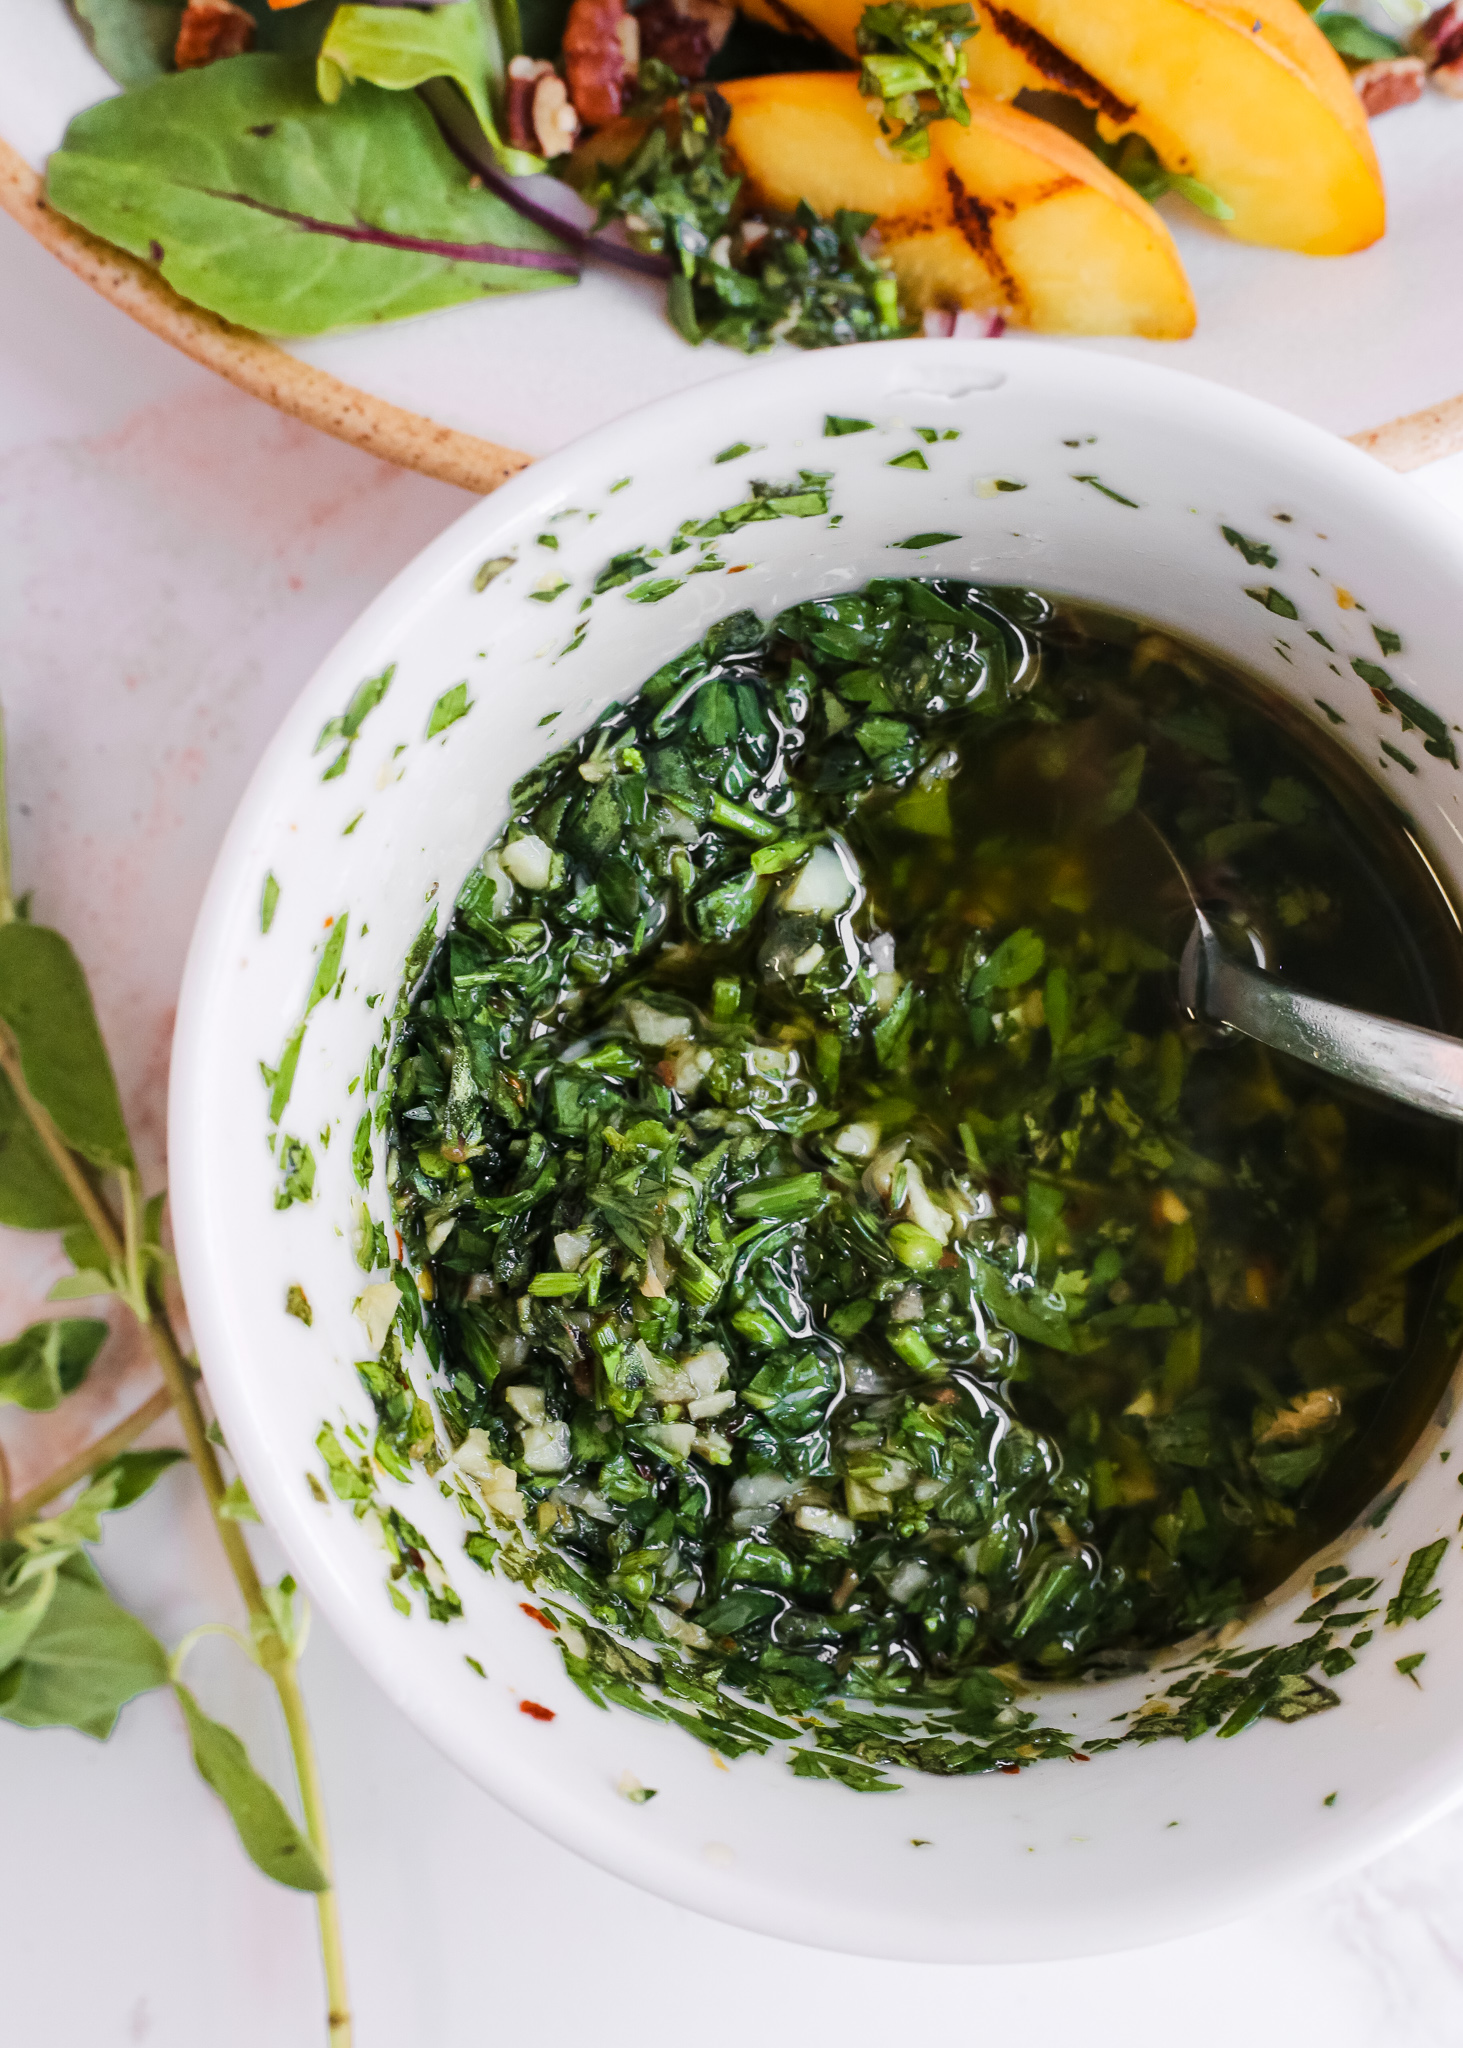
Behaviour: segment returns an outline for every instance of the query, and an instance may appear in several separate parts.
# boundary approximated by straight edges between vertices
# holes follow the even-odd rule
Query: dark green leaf
[[[1273,587],[1247,588],[1244,593],[1273,613],[1290,620],[1296,620],[1299,616],[1298,609],[1290,598]]]
[[[1239,551],[1247,564],[1251,566],[1264,566],[1272,568],[1278,566],[1278,557],[1270,544],[1249,539],[1235,529],[1226,525],[1221,527],[1221,532],[1227,543]]]
[[[298,1202],[307,1202],[313,1198],[316,1163],[310,1146],[302,1140],[281,1132],[275,1157],[282,1177],[273,1198],[276,1209],[282,1210]]]
[[[34,1412],[50,1411],[84,1380],[109,1332],[109,1325],[100,1319],[60,1319],[31,1325],[15,1339],[0,1347],[0,1404],[13,1403]]]
[[[1074,480],[1087,484],[1114,502],[1132,509],[1139,509],[1136,502],[1110,487],[1093,474],[1074,475]]]
[[[319,100],[310,63],[254,54],[159,79],[76,115],[47,168],[47,198],[56,210],[149,263],[183,296],[242,325],[268,332],[304,335],[421,312],[490,294],[560,284],[578,268],[554,240],[487,189],[474,189],[418,95],[358,85],[334,108]]]
[[[0,1224],[32,1230],[67,1229],[82,1225],[81,1213],[23,1111],[7,1077],[0,1072]]]
[[[1008,991],[1022,986],[1036,976],[1045,964],[1046,950],[1044,941],[1033,929],[1023,928],[1010,934],[977,970],[970,983],[969,994],[978,999],[993,990]]]
[[[1362,65],[1399,57],[1405,54],[1403,46],[1398,40],[1379,32],[1363,19],[1348,13],[1335,11],[1318,14],[1316,23],[1339,54],[1354,64]]]
[[[468,697],[468,684],[461,681],[439,697],[433,705],[424,737],[431,739],[465,716],[474,705]]]
[[[111,1733],[122,1706],[132,1698],[167,1682],[167,1659],[162,1647],[145,1627],[115,1602],[88,1561],[75,1555],[59,1566],[51,1599],[0,1693],[0,1717],[27,1727],[69,1726],[101,1740]]]
[[[1395,1626],[1409,1620],[1422,1620],[1441,1603],[1441,1590],[1428,1590],[1448,1547],[1447,1538],[1441,1538],[1413,1552],[1404,1571],[1398,1594],[1387,1604],[1386,1623]]]
[[[308,993],[302,1017],[287,1039],[277,1069],[265,1069],[265,1078],[270,1088],[268,1111],[271,1122],[277,1124],[289,1102],[309,1017],[318,1004],[330,995],[336,983],[348,930],[348,921],[344,913],[329,921],[330,929]],[[299,1145],[297,1140],[282,1140],[281,1144]]]
[[[766,1618],[777,1611],[782,1604],[773,1593],[750,1589],[740,1589],[717,1601],[700,1615],[700,1623],[712,1636],[731,1636],[754,1621]]]
[[[333,740],[343,740],[345,744],[323,773],[322,780],[336,779],[348,766],[354,744],[367,717],[383,700],[393,679],[395,667],[394,662],[376,676],[368,679],[358,686],[344,712],[329,719],[323,727],[313,750],[317,754]]]
[[[186,1717],[196,1768],[226,1806],[247,1855],[266,1876],[290,1888],[316,1893],[330,1890],[330,1880],[314,1851],[271,1786],[256,1771],[241,1740],[231,1730],[204,1714],[188,1688],[177,1682],[173,1688]]]
[[[170,72],[185,0],[68,0],[68,5],[95,57],[112,78],[125,88],[141,84]]]
[[[94,1487],[110,1481],[113,1485],[110,1511],[119,1511],[131,1505],[148,1493],[162,1473],[186,1459],[187,1454],[181,1449],[169,1447],[155,1449],[123,1451],[91,1474],[89,1485]]]
[[[795,1748],[788,1759],[793,1775],[801,1778],[831,1780],[860,1792],[879,1792],[900,1789],[897,1781],[890,1779],[874,1768],[854,1758],[822,1750]]]
[[[49,1113],[67,1144],[97,1168],[130,1169],[133,1156],[110,1063],[98,1026],[86,978],[71,947],[59,933],[17,919],[0,928],[0,1014],[17,1041],[27,1087]]]

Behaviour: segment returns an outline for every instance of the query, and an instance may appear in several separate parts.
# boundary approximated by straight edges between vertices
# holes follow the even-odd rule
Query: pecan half
[[[243,7],[233,4],[233,0],[189,0],[180,20],[174,51],[174,64],[178,70],[201,68],[219,60],[243,54],[252,48],[255,32],[254,18]]]
[[[642,57],[661,60],[686,81],[701,80],[725,41],[735,20],[735,9],[719,0],[648,0],[635,17],[639,27]]]
[[[507,78],[507,132],[510,145],[551,159],[570,151],[579,131],[579,119],[568,99],[566,86],[549,62],[518,56],[509,63]]]
[[[627,13],[622,0],[574,0],[568,15],[562,46],[569,95],[580,118],[589,127],[601,127],[618,118],[633,91],[639,63],[639,32],[636,17]]]
[[[1426,65],[1430,71],[1441,65],[1450,64],[1463,56],[1463,0],[1446,0],[1446,4],[1437,8],[1422,22],[1409,39],[1411,49]]]
[[[1410,39],[1412,49],[1424,62],[1432,82],[1442,91],[1452,97],[1463,98],[1463,0],[1449,0],[1427,17]]]
[[[1421,97],[1427,75],[1424,61],[1419,56],[1377,60],[1362,66],[1352,74],[1351,82],[1369,118],[1413,102]]]

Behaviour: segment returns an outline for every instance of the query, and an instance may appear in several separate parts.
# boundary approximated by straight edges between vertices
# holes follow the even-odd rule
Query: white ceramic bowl
[[[1409,485],[1312,427],[1228,391],[1144,366],[1005,342],[883,345],[779,362],[657,404],[542,462],[463,517],[389,587],[324,663],[271,746],[227,837],[195,936],[178,1021],[171,1099],[173,1212],[192,1325],[231,1452],[311,1593],[390,1697],[474,1778],[564,1843],[673,1900],[765,1932],[860,1953],[929,1960],[1026,1960],[1133,1946],[1225,1918],[1362,1860],[1443,1810],[1463,1789],[1463,1632],[1453,1626],[1458,1556],[1443,1560],[1439,1616],[1385,1630],[1338,1685],[1345,1704],[1292,1727],[1265,1720],[1238,1739],[1173,1742],[978,1779],[914,1778],[890,1797],[795,1779],[776,1755],[723,1767],[677,1728],[593,1706],[566,1680],[552,1640],[519,1610],[524,1588],[482,1573],[462,1555],[463,1518],[430,1477],[381,1485],[434,1546],[467,1611],[450,1625],[393,1610],[369,1524],[311,1494],[321,1421],[372,1423],[352,1362],[364,1352],[350,1234],[360,1195],[350,1164],[362,1072],[429,904],[442,912],[504,815],[508,785],[546,749],[545,714],[567,736],[729,611],[851,590],[876,573],[935,572],[1038,586],[1144,614],[1228,652],[1312,714],[1322,697],[1347,721],[1334,730],[1412,811],[1439,865],[1463,899],[1460,774],[1379,704],[1351,660],[1382,661],[1374,623],[1403,636],[1388,675],[1448,723],[1463,717],[1456,622],[1463,613],[1463,534]],[[616,589],[579,608],[597,573],[621,549],[669,545],[680,523],[747,500],[751,478],[784,479],[827,471],[832,515],[752,522],[723,543],[726,573],[691,575],[653,604]],[[349,919],[339,988],[311,1014],[284,1127],[313,1143],[315,1198],[278,1211],[260,1061],[273,1065],[302,1012],[330,920]],[[1350,1560],[1391,1592],[1411,1550],[1456,1529],[1461,1496],[1432,1438],[1386,1524],[1359,1537]],[[1048,1696],[1042,1715],[1091,1739],[1154,1688],[1136,1679]],[[395,673],[338,775],[323,776],[344,742],[313,752],[322,727],[389,663]],[[1253,1644],[1293,1640],[1303,1587],[1251,1624]],[[433,705],[462,681],[472,708],[436,738],[424,738]],[[1220,527],[1269,544],[1278,565],[1248,564]],[[616,1795],[626,1769],[660,1794],[646,1805]],[[873,422],[859,434],[825,437],[826,413]],[[1420,1686],[1397,1675],[1396,1656],[1426,1650]],[[294,1283],[313,1304],[312,1328],[284,1313]],[[280,884],[272,929],[260,934],[265,874]],[[515,564],[477,590],[479,564],[510,555]],[[1300,613],[1295,622],[1261,601],[1272,584]],[[954,536],[920,551],[890,546],[933,531]],[[371,1203],[386,1210],[378,1141]],[[553,1709],[551,1723],[519,1712],[524,1697]],[[666,554],[666,580],[698,557]],[[890,466],[915,450],[926,468]]]

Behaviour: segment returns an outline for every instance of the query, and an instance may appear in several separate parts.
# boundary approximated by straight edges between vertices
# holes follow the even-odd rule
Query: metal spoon
[[[1309,1062],[1325,1072],[1427,1112],[1463,1123],[1463,1040],[1312,996],[1274,975],[1236,961],[1223,948],[1197,900],[1189,877],[1173,848],[1151,820],[1142,818],[1180,879],[1195,920],[1179,962],[1180,1003],[1196,1021],[1225,1024],[1270,1047]]]

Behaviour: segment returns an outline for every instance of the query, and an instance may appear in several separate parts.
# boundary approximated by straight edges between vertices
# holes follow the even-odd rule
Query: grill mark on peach
[[[768,10],[776,16],[787,33],[815,41],[823,40],[821,32],[783,0],[764,0]]]
[[[1011,11],[985,0],[985,8],[994,31],[1007,43],[1021,52],[1051,85],[1076,96],[1116,123],[1125,123],[1133,118],[1137,107],[1123,101],[1057,45]]]
[[[995,247],[991,229],[997,211],[982,202],[966,189],[955,172],[947,169],[945,176],[955,226],[995,279],[1004,303],[1011,312],[1019,312],[1023,302],[1021,291]]]

